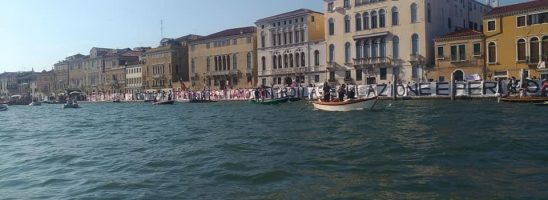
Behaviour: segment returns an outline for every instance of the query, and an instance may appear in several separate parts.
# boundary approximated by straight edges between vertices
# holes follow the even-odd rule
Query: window
[[[536,38],[531,38],[530,43],[530,58],[529,63],[538,63],[539,61],[540,51],[539,47],[540,49],[539,39],[535,37]]]
[[[417,34],[413,34],[412,37],[412,52],[411,50],[412,55],[418,55],[419,51],[419,38]]]
[[[237,45],[237,39],[233,39],[233,45]]]
[[[436,58],[441,59],[445,58],[444,57],[444,48],[443,46],[439,46],[438,48],[437,46],[437,54]]]
[[[299,31],[297,31],[299,30],[295,31],[294,38],[295,36],[295,43],[300,43],[299,38]]]
[[[488,62],[491,63],[496,63],[497,57],[496,46],[495,42],[490,42],[488,45]]]
[[[350,50],[351,46],[350,43],[347,42],[345,45],[345,63],[350,63],[351,51],[350,53],[351,49]]]
[[[419,67],[415,65],[413,65],[412,68],[412,78],[418,78],[419,71]]]
[[[418,22],[417,11],[417,5],[418,4],[415,3],[411,4],[410,11],[411,9],[411,23],[416,23]]]
[[[334,21],[331,17],[329,20],[329,35],[334,35],[335,27]]]
[[[261,58],[262,64],[261,62],[262,66],[262,69],[263,71],[266,70],[266,59],[264,56]],[[275,63],[275,60],[274,61]]]
[[[293,32],[289,32],[288,34],[290,35],[288,35],[289,39],[289,44],[292,44],[293,42]]]
[[[265,48],[265,37],[264,33],[262,33],[261,38],[261,47],[264,48]]]
[[[318,50],[317,50],[314,52],[315,66],[319,66],[320,64],[320,54]]]
[[[335,51],[335,47],[332,43],[329,47],[329,62],[332,62],[330,63],[334,62]]]
[[[283,57],[283,68],[288,68],[289,64],[288,63],[288,56],[286,53]]]
[[[283,55],[278,55],[278,68],[282,69],[281,68],[283,67],[282,56]]]
[[[299,65],[300,61],[299,63],[300,58],[300,54],[299,53],[295,53],[295,66],[298,67],[299,67],[300,63]]]
[[[474,44],[473,45],[473,51],[474,49],[473,55],[476,56],[481,56],[481,45],[480,43],[476,43]]]
[[[250,52],[248,52],[247,57],[247,69],[251,69],[252,67],[252,53]]]
[[[233,56],[233,69],[236,70],[237,68],[237,56],[235,53]]]
[[[344,0],[344,8],[348,8],[346,9],[350,8],[350,0]]]
[[[447,23],[449,29],[452,29],[452,20],[449,16]]]
[[[431,21],[431,10],[430,3],[428,3],[427,6],[427,20],[429,24]]]
[[[334,11],[334,3],[332,2],[327,4],[329,5],[328,6],[327,11],[331,12]]]
[[[295,63],[293,58],[293,54],[289,54],[289,67],[293,68],[294,67],[294,63]]]
[[[385,38],[382,38],[380,42],[379,51],[379,57],[384,58],[386,57],[386,42]]]
[[[329,81],[334,81],[335,79],[335,72],[334,71],[330,71],[329,74]]]
[[[304,66],[306,65],[305,60],[305,56],[304,52],[301,52],[301,66],[305,67]],[[298,60],[297,61],[298,63]]]
[[[315,83],[319,83],[320,81],[320,76],[319,75],[315,75],[315,78],[314,76]]]
[[[372,11],[371,14],[371,28],[373,29],[377,28],[377,22],[378,24],[377,17],[377,13],[376,11]]]
[[[392,25],[395,26],[399,24],[399,22],[398,15],[399,15],[397,7],[393,7],[392,10]]]
[[[517,60],[520,61],[525,61],[526,59],[526,41],[523,39],[521,39],[517,41]]]
[[[548,23],[548,12],[544,12],[546,13],[538,13],[532,14],[527,16],[527,24],[530,25],[539,24]]]
[[[210,70],[210,64],[211,60],[210,62],[210,57],[207,57],[206,62],[207,69],[208,73]]]
[[[356,14],[355,19],[356,31],[361,31],[362,29],[362,21],[361,14],[357,13],[359,14]]]
[[[522,27],[526,26],[526,16],[518,16],[516,20],[517,22],[517,27]]]
[[[393,47],[392,49],[393,51],[393,55],[392,55],[394,59],[399,59],[400,55],[399,57],[399,38],[398,36],[394,36],[393,39],[393,45],[392,43]]]
[[[548,36],[544,36],[542,40],[542,51],[541,49],[542,55],[541,53],[542,57],[543,60],[547,60],[548,58]]]
[[[272,68],[275,69],[277,68],[277,56],[273,56],[272,61],[273,63]],[[265,68],[263,65],[263,70],[265,70]]]
[[[365,30],[369,29],[369,13],[365,12],[363,15],[363,29]]]
[[[464,45],[460,45],[458,46],[459,48],[459,60],[461,61],[465,61],[466,59],[466,46]]]
[[[387,68],[383,67],[384,68],[380,68],[380,80],[386,80],[387,78]]]
[[[365,58],[369,58],[370,56],[369,57],[370,53],[370,45],[369,40],[366,40],[364,43],[363,53],[363,57]]]
[[[362,48],[361,41],[357,41],[356,44],[356,59],[361,59],[362,57]]]
[[[379,42],[377,38],[375,41],[374,39],[371,49],[371,57],[373,58],[377,58],[378,54],[378,50]]]
[[[457,46],[451,46],[451,61],[457,61],[458,59],[458,51]]]
[[[495,31],[496,27],[495,20],[491,20],[487,22],[488,27],[487,27],[489,32],[491,31]]]
[[[356,69],[356,81],[362,81],[363,79],[363,73],[362,69]]]
[[[350,31],[350,16],[346,15],[344,19],[344,25],[345,33],[349,33]]]
[[[351,72],[352,71],[349,70],[345,71],[345,80],[351,80]]]
[[[385,26],[385,10],[383,9],[382,8],[379,12],[379,26],[380,28],[384,28]]]

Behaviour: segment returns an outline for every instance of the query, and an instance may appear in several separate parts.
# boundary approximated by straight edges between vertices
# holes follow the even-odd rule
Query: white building
[[[482,31],[482,16],[491,8],[473,0],[324,0],[327,55],[329,78],[335,82],[355,82],[361,84],[387,83],[393,80],[395,73],[399,81],[406,82],[417,81],[425,81],[424,72],[434,65],[434,38],[462,28],[469,28]]]
[[[259,64],[258,69],[258,84],[261,85],[280,87],[289,85],[293,83],[299,83],[303,85],[315,84],[326,80],[325,48],[324,19],[323,13],[305,9],[297,10],[261,19],[256,22],[258,42],[257,45],[257,52]]]
[[[139,94],[143,92],[142,87],[143,89],[142,72],[142,65],[140,64],[135,64],[133,65],[128,65],[125,70],[126,72],[126,94],[131,94],[133,99],[135,100]]]

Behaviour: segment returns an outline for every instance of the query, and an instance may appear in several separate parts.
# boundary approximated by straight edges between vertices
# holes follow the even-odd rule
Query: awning
[[[367,34],[353,36],[353,39],[356,40],[360,40],[364,39],[377,37],[384,36],[385,36],[389,34],[389,31],[382,31],[384,32],[379,32]]]

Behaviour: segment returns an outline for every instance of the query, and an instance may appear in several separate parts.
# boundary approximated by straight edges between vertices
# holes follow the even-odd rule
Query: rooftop
[[[279,19],[283,17],[296,15],[301,14],[315,13],[324,15],[323,14],[323,13],[307,9],[300,9],[296,10],[280,14],[272,16],[257,20],[256,24],[257,23],[266,22]]]
[[[442,39],[448,39],[464,37],[479,36],[483,36],[483,33],[472,29],[463,29],[461,30],[460,30],[446,34],[435,39],[437,40]]]
[[[233,36],[237,35],[241,35],[245,34],[254,33],[256,32],[256,28],[251,26],[247,27],[243,27],[239,28],[227,29],[213,34],[207,35],[209,36],[202,37],[196,40],[199,41],[213,39],[217,38]]]
[[[515,4],[499,7],[494,8],[484,16],[490,16],[494,16],[499,15],[517,13],[515,12],[534,10],[548,9],[548,0],[532,0],[534,1],[530,1],[522,3]]]

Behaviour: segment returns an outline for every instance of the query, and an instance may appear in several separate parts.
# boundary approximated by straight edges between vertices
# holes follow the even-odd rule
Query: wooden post
[[[451,75],[450,86],[449,90],[450,92],[451,101],[454,101],[455,99],[455,92],[454,77],[454,71]]]
[[[393,73],[393,79],[392,94],[392,98],[395,102],[397,99],[397,74]],[[395,71],[394,69],[393,72]]]

